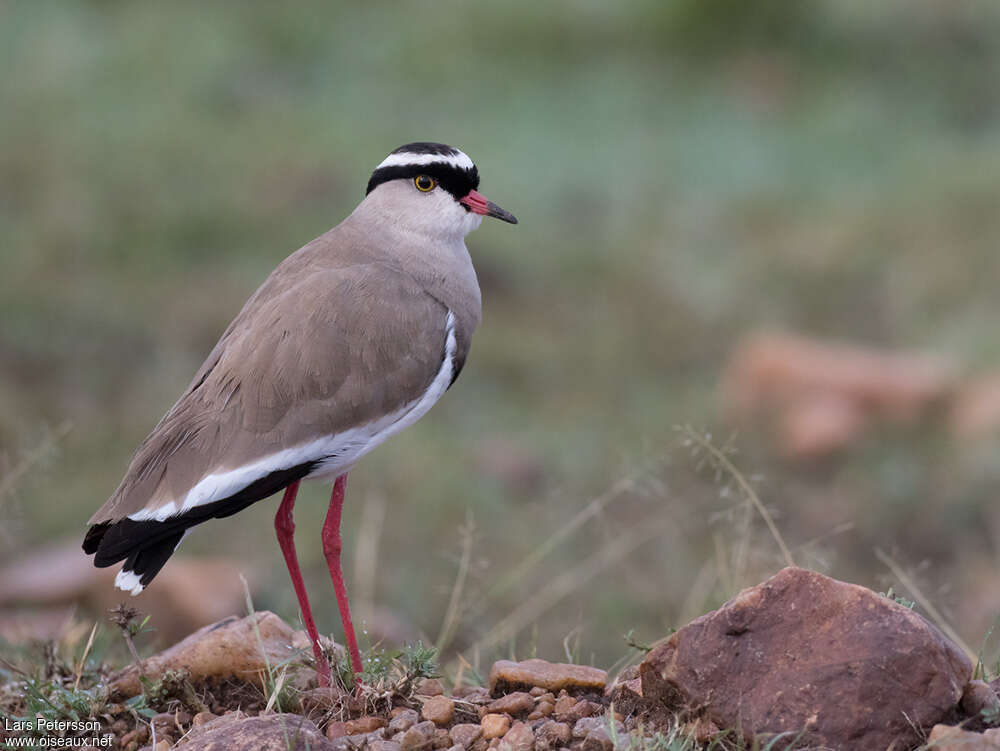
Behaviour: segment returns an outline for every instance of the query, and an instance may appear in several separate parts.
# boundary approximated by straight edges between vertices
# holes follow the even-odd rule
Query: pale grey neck
[[[365,244],[421,283],[427,291],[448,306],[472,330],[478,324],[481,313],[481,296],[477,278],[463,232],[429,232],[422,229],[415,229],[408,223],[399,221],[398,217],[377,202],[365,200],[344,222]]]

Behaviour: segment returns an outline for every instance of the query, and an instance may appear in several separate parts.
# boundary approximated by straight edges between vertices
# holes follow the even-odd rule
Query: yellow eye
[[[414,180],[415,187],[422,192],[428,192],[432,190],[436,187],[437,183],[432,177],[425,175],[419,175]]]

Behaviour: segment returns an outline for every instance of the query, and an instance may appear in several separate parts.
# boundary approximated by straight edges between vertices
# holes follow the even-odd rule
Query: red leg
[[[342,572],[340,556],[341,550],[340,522],[347,476],[346,472],[337,478],[334,484],[328,512],[322,530],[322,545],[334,586],[340,612],[353,671],[359,674],[362,670],[362,665],[350,613],[346,587]]]
[[[302,613],[304,623],[312,645],[316,661],[320,686],[330,686],[330,668],[319,643],[319,638],[298,563],[294,542],[293,509],[300,481],[296,481],[287,486],[275,519],[275,529]]]

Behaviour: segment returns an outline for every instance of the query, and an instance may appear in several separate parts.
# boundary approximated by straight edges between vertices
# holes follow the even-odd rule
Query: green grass
[[[473,654],[497,623],[528,601],[538,607],[518,628],[542,656],[561,654],[564,635],[580,624],[579,652],[609,665],[629,629],[648,643],[782,564],[766,529],[691,460],[672,427],[689,423],[728,437],[716,408],[716,385],[728,353],[743,334],[762,325],[954,356],[971,371],[998,367],[1000,116],[994,93],[1000,62],[1000,14],[989,4],[813,2],[746,15],[735,2],[439,4],[418,10],[377,3],[343,9],[313,1],[288,10],[266,2],[141,4],[82,2],[9,4],[0,24],[0,193],[0,471],[6,474],[67,422],[72,429],[10,487],[0,484],[0,517],[10,554],[61,535],[81,536],[85,521],[113,490],[131,452],[174,399],[243,301],[282,257],[341,219],[360,199],[371,168],[397,144],[428,137],[462,146],[481,166],[484,193],[520,217],[518,227],[487,225],[468,239],[484,290],[485,316],[461,380],[430,416],[365,460],[351,476],[344,522],[349,583],[371,579],[371,599],[429,642],[439,634],[463,555],[463,525],[476,525],[463,588],[471,604],[449,628],[446,664],[460,653],[482,672],[501,645]],[[873,551],[891,549],[970,642],[977,643],[1000,608],[995,582],[1000,442],[955,443],[933,423],[878,433],[821,467],[789,465],[758,432],[739,433],[740,467],[764,478],[754,486],[798,561],[882,590],[894,583]],[[251,582],[258,606],[292,617],[297,608],[271,530],[272,502],[192,534],[183,552],[253,555],[263,573]],[[329,488],[304,487],[297,509],[298,545],[321,629],[339,624],[317,538]],[[356,572],[352,563],[364,507],[384,500],[375,571]],[[553,546],[547,541],[622,478],[635,478],[610,505]],[[481,595],[541,550],[541,562],[488,599]],[[741,577],[721,551],[747,551]],[[652,523],[658,535],[628,549]]]

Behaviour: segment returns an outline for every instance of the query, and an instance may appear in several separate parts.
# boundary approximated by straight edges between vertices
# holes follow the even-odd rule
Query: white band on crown
[[[383,162],[378,165],[378,169],[388,167],[414,165],[421,165],[433,163],[445,163],[463,169],[472,169],[475,165],[465,153],[460,151],[451,155],[403,152],[390,154]]]

